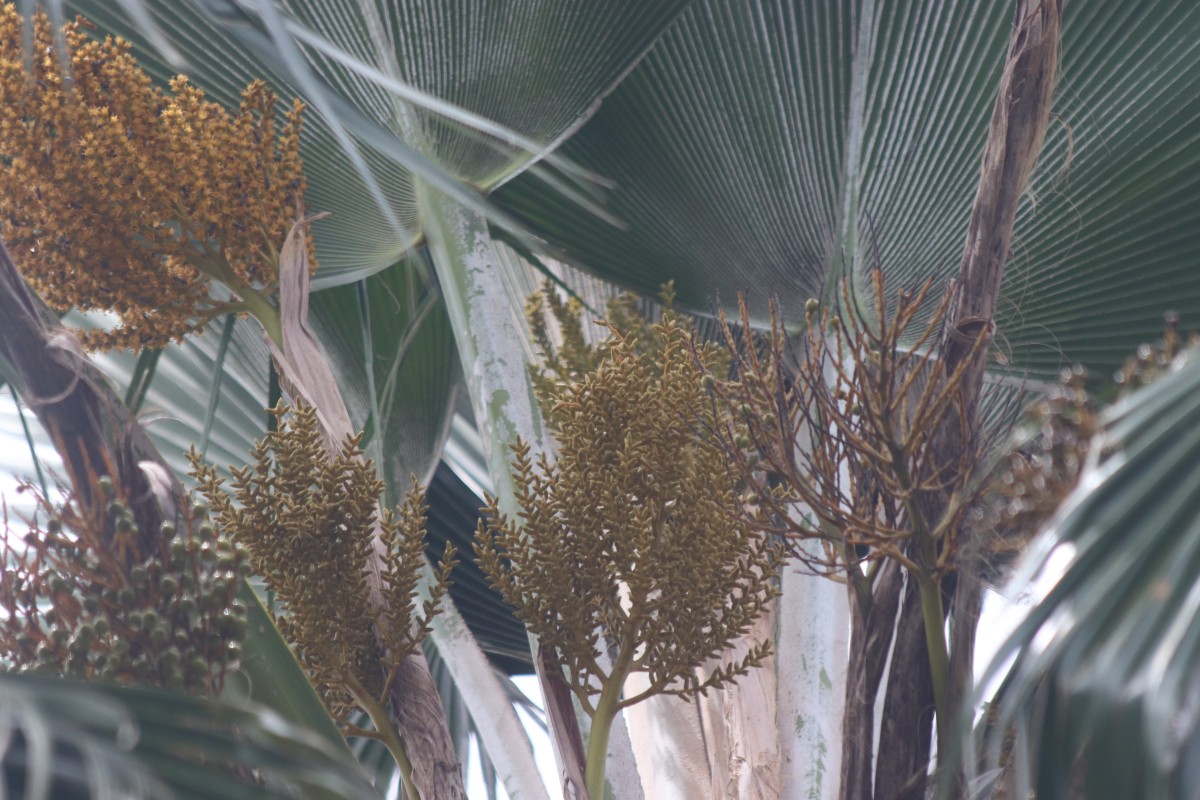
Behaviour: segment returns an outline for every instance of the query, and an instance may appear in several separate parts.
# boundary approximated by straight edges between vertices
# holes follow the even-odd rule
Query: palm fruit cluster
[[[6,524],[3,545],[6,568],[0,576],[0,602],[5,618],[0,623],[0,658],[8,669],[68,677],[142,684],[206,695],[219,693],[228,672],[237,668],[246,627],[246,608],[237,598],[240,583],[249,570],[248,553],[212,524],[202,503],[191,506],[177,525],[164,522],[157,551],[144,558],[136,553],[137,525],[120,489],[106,476],[96,482],[107,499],[106,511],[115,532],[111,541],[90,515],[80,514],[69,499],[56,508],[39,496],[39,516],[46,518],[17,539]]]

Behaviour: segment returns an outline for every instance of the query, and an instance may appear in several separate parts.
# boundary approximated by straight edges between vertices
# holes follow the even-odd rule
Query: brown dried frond
[[[25,277],[53,309],[109,310],[121,318],[116,330],[85,334],[91,347],[159,347],[201,327],[219,313],[244,310],[248,292],[271,295],[277,278],[277,256],[306,189],[298,150],[302,105],[296,102],[277,131],[274,94],[259,80],[246,87],[239,112],[231,113],[179,76],[163,92],[137,65],[128,42],[114,38],[90,39],[81,20],[63,28],[70,73],[64,76],[49,20],[40,12],[33,20],[32,72],[27,71],[22,38],[24,20],[12,4],[0,6],[0,229]],[[212,293],[214,279],[234,293],[231,301]]]
[[[734,353],[734,380],[712,384],[725,412],[718,432],[739,473],[760,487],[759,500],[773,529],[823,543],[823,557],[797,550],[796,556],[821,574],[840,575],[866,561],[891,558],[913,565],[907,542],[921,540],[924,550],[922,569],[932,575],[954,569],[956,535],[966,510],[972,470],[979,457],[969,436],[962,436],[969,446],[954,454],[939,453],[939,432],[959,418],[961,371],[941,377],[935,352],[950,295],[944,296],[925,325],[910,331],[933,285],[928,281],[916,291],[902,290],[889,310],[880,271],[872,277],[876,303],[870,320],[861,313],[843,283],[841,314],[811,299],[806,306],[806,328],[798,351],[791,346],[777,307],[772,306],[772,325],[765,352],[752,334],[748,312],[743,301],[740,336],[722,316],[728,348]],[[943,513],[930,514],[938,496],[950,498]],[[805,505],[811,513],[798,515],[795,506]],[[972,346],[982,346],[983,335]]]
[[[20,542],[14,541],[6,519],[3,552],[6,567],[0,574],[0,660],[11,669],[78,678],[128,682],[212,695],[221,691],[226,671],[237,668],[246,627],[246,608],[236,598],[241,579],[249,570],[248,554],[208,520],[204,506],[195,506],[183,517],[181,530],[164,523],[156,554],[133,562],[123,556],[137,548],[137,526],[123,490],[106,477],[97,480],[96,495],[106,498],[110,526],[97,525],[92,515],[81,513],[71,498],[54,508],[45,497],[37,496],[39,515],[48,519],[43,526],[35,522]],[[106,527],[117,531],[112,540]]]
[[[712,346],[691,348],[688,331],[673,313],[654,328],[659,346],[648,350],[613,326],[598,365],[580,378],[556,383],[552,396],[559,456],[553,464],[544,455],[535,463],[526,444],[517,443],[513,464],[520,520],[503,515],[495,498],[489,498],[489,520],[477,530],[476,550],[481,567],[518,615],[567,668],[573,689],[589,713],[595,712],[594,695],[632,670],[646,673],[651,687],[642,694],[621,700],[626,706],[654,693],[694,693],[720,686],[759,663],[769,654],[769,641],[757,646],[744,658],[700,681],[694,669],[744,635],[777,591],[774,582],[782,555],[781,548],[741,518],[742,493],[731,479],[722,449],[707,433],[715,421],[703,387],[704,366],[717,358]],[[602,636],[618,650],[611,673],[598,664]]]
[[[415,599],[424,556],[425,510],[421,493],[415,485],[400,508],[378,514],[378,501],[384,488],[371,461],[363,459],[358,437],[348,438],[337,453],[327,454],[313,407],[298,404],[290,415],[283,405],[273,410],[279,428],[255,446],[253,466],[234,471],[233,495],[226,494],[215,470],[191,453],[195,476],[222,526],[249,549],[252,566],[287,607],[278,622],[281,631],[293,646],[333,714],[343,719],[358,706],[348,685],[353,678],[376,698],[384,695],[391,667],[417,648],[444,593],[454,553],[448,546],[440,582],[419,616],[415,612]],[[386,620],[372,610],[368,569],[377,524],[385,550],[382,583],[387,593]],[[387,641],[381,641],[377,631],[389,631]]]

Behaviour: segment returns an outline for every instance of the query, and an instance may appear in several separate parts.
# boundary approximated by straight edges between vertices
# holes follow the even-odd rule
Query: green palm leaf
[[[1013,759],[1016,797],[1032,791],[1045,800],[1069,797],[1068,786],[1080,780],[1088,798],[1149,797],[1193,797],[1200,789],[1194,754],[1200,751],[1200,708],[1196,702],[1195,676],[1200,664],[1200,476],[1200,360],[1192,350],[1178,370],[1118,404],[1105,416],[1103,433],[1093,449],[1099,454],[1055,523],[1034,548],[1028,574],[1049,569],[1051,586],[996,656],[992,673],[1008,673],[996,698],[996,715],[988,753],[994,759],[1007,732],[1016,731]]]
[[[316,238],[322,269],[313,285],[320,288],[354,280],[395,263],[423,235],[413,176],[465,203],[486,209],[500,222],[512,222],[467,185],[489,188],[516,171],[529,168],[578,201],[596,211],[588,196],[592,178],[545,152],[594,113],[598,99],[626,73],[685,4],[685,0],[623,0],[603,5],[531,2],[515,8],[473,0],[443,7],[416,2],[337,0],[286,4],[282,10],[260,2],[130,0],[117,4],[93,0],[72,0],[66,7],[93,20],[104,31],[130,38],[142,64],[160,80],[175,72],[158,48],[166,47],[194,82],[222,103],[235,104],[242,87],[253,78],[267,78],[285,99],[301,92],[318,113],[310,114],[302,147],[310,187],[309,208],[336,212]]]
[[[379,798],[356,763],[315,735],[288,722],[266,708],[243,700],[235,706],[185,695],[138,687],[86,684],[28,676],[0,675],[0,760],[6,796],[69,798],[135,797],[142,798],[246,798],[302,797]]]
[[[705,312],[719,299],[728,309],[739,289],[751,289],[753,307],[761,316],[769,293],[777,293],[798,320],[806,297],[819,295],[843,269],[883,266],[893,287],[957,271],[999,64],[1011,20],[1011,5],[966,0],[952,3],[779,3],[709,0],[693,4],[564,149],[565,154],[615,181],[607,207],[629,225],[622,231],[554,200],[523,174],[503,186],[493,199],[525,221],[529,228],[607,278],[647,294],[667,278],[675,278],[683,303]],[[1187,88],[1200,79],[1200,10],[1188,2],[1140,5],[1098,0],[1066,7],[1056,122],[1016,227],[1016,241],[1001,300],[1000,331],[1016,370],[1048,374],[1075,360],[1106,371],[1159,329],[1166,309],[1191,310],[1200,304],[1199,206],[1184,201],[1200,182],[1200,100]]]

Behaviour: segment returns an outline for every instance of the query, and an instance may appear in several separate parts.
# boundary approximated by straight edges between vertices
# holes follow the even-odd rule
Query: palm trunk
[[[892,642],[903,582],[903,574],[897,562],[889,561],[883,566],[873,588],[871,606],[865,613],[859,608],[855,591],[848,589],[852,606],[851,615],[852,624],[842,745],[843,758],[840,797],[846,800],[869,800],[873,799],[876,701]]]

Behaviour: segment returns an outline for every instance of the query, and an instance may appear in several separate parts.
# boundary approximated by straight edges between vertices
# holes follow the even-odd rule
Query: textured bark
[[[872,605],[865,617],[858,610],[854,590],[849,591],[852,608],[852,626],[842,744],[843,757],[839,797],[849,800],[873,800],[874,732],[876,700],[892,641],[903,581],[901,569],[895,561],[887,561],[876,579],[872,595]]]
[[[1020,200],[1041,150],[1048,122],[1057,67],[1063,0],[1018,0],[1008,49],[990,127],[956,287],[957,295],[948,317],[942,348],[944,374],[949,375],[969,358],[961,391],[965,426],[950,418],[942,438],[946,462],[952,464],[962,449],[974,447],[979,428],[978,406],[987,359],[987,348],[971,349],[978,336],[990,336],[994,329],[993,319],[1003,272],[1011,253],[1014,224]],[[959,573],[949,609],[951,658],[948,694],[952,707],[961,710],[971,695],[976,630],[982,602],[982,587],[977,576],[980,543],[972,539],[969,531],[961,531]],[[962,442],[963,429],[971,440]],[[965,788],[958,778],[959,793]]]
[[[390,707],[413,767],[412,778],[423,800],[467,800],[460,763],[456,757],[444,708],[424,655],[419,650],[403,660],[398,668],[390,698]]]

